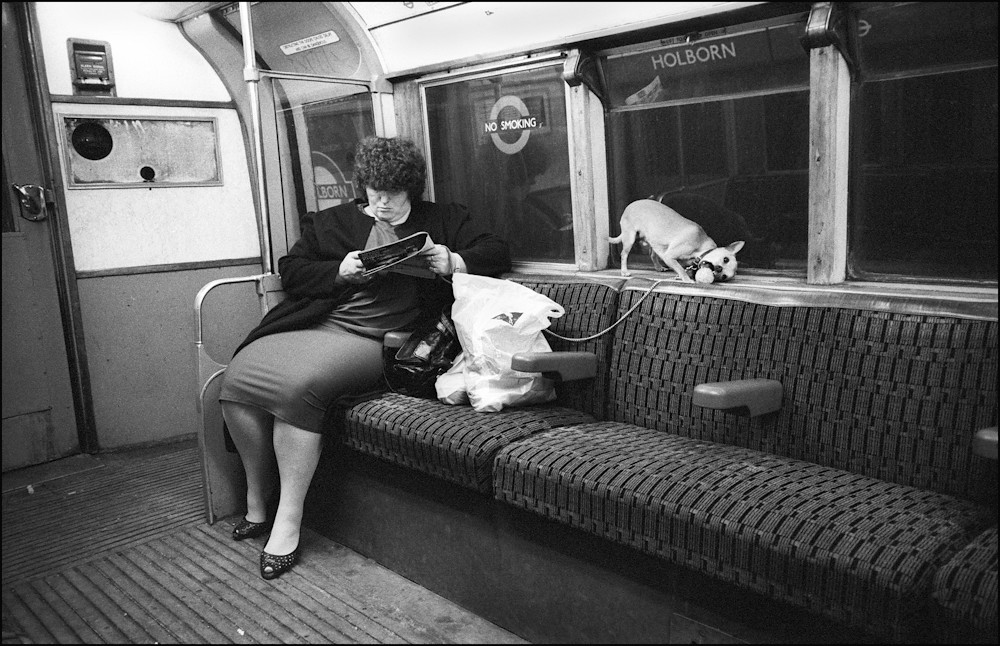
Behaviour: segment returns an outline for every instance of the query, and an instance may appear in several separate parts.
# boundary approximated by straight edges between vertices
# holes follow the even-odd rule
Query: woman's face
[[[400,220],[408,214],[410,207],[408,195],[405,190],[395,191],[376,190],[366,187],[367,196],[372,214],[379,220],[392,224]]]

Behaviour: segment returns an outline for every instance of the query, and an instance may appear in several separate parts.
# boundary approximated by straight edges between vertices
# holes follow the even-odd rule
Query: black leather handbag
[[[418,325],[399,349],[387,348],[383,349],[383,364],[385,380],[390,390],[397,393],[416,397],[436,399],[435,381],[437,377],[448,370],[462,349],[453,323],[450,316],[450,306],[446,306],[436,318],[431,318]]]

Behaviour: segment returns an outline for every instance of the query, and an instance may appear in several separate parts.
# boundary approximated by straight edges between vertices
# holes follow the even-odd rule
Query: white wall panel
[[[72,189],[65,191],[67,213],[74,256],[77,271],[93,271],[145,266],[255,257],[260,254],[255,215],[244,141],[235,110],[207,108],[174,108],[151,106],[72,104],[53,105],[58,129],[65,114],[113,117],[176,117],[183,118],[216,117],[219,129],[223,184],[219,186]],[[60,169],[66,178],[66,151],[60,138]]]
[[[105,41],[110,44],[117,96],[121,98],[221,101],[232,100],[216,73],[198,51],[186,41],[177,25],[145,17],[130,10],[130,6],[139,3],[93,2],[37,2],[36,8],[40,30],[50,94],[69,95],[73,93],[66,42],[68,38]]]

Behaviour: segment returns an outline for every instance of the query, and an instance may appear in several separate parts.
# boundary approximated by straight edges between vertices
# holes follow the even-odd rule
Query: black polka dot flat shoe
[[[267,521],[258,523],[249,521],[244,517],[233,529],[232,536],[234,540],[239,541],[250,538],[255,538],[263,535],[270,530],[271,523]]]
[[[260,555],[260,571],[262,578],[269,580],[274,579],[291,569],[297,561],[299,554],[299,549],[295,548],[290,554],[279,556],[262,551]]]

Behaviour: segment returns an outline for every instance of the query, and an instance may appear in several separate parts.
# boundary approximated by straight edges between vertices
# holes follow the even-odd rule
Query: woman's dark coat
[[[287,298],[268,312],[259,324],[237,348],[237,352],[255,339],[274,333],[307,328],[325,319],[334,308],[363,286],[335,283],[343,259],[349,252],[364,249],[375,220],[361,211],[364,201],[356,201],[303,215],[301,222],[302,236],[277,264]],[[463,258],[469,273],[495,276],[511,269],[508,243],[481,226],[464,206],[456,204],[442,205],[424,201],[412,202],[409,218],[395,230],[400,238],[422,231],[427,232],[434,243],[443,244]],[[425,315],[436,315],[444,305],[453,301],[451,285],[440,278],[421,280],[427,285],[426,298],[421,300]]]

